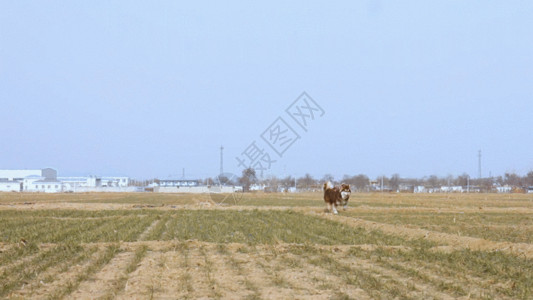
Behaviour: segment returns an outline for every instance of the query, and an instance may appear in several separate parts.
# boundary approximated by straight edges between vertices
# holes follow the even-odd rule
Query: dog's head
[[[340,189],[343,205],[344,206],[346,206],[351,194],[351,190],[349,185],[347,184],[341,184]]]

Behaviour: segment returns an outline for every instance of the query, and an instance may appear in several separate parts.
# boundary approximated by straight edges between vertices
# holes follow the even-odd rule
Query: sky
[[[482,176],[502,175],[506,172],[525,174],[533,168],[533,1],[261,1],[0,1],[0,121],[0,169],[34,169],[53,167],[60,176],[101,175],[140,178],[203,178],[220,173],[220,145],[224,146],[224,171],[240,174],[243,168],[236,159],[249,158],[267,176],[301,176],[307,172],[316,177],[366,174],[372,177],[397,173],[404,177],[478,175],[478,150],[482,151]]]

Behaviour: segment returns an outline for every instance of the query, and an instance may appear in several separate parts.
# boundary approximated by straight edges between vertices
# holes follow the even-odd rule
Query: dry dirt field
[[[353,194],[347,210],[335,216],[325,212],[321,194],[246,194],[237,201],[201,195],[165,194],[34,194],[0,193],[0,298],[21,299],[52,299],[61,298],[88,299],[107,298],[130,299],[189,299],[207,298],[242,299],[533,299],[533,194]]]

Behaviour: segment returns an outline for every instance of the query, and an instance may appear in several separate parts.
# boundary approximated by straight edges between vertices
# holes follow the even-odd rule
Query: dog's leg
[[[336,206],[334,203],[332,207],[333,207],[333,212],[334,214],[338,214],[338,212],[336,208]]]
[[[331,203],[327,203],[327,209],[326,207],[327,212],[331,212]]]

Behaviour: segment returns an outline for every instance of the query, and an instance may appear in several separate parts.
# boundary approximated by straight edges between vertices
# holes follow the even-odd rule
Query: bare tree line
[[[266,190],[274,192],[279,191],[284,191],[293,188],[306,191],[314,191],[321,190],[324,182],[330,181],[336,184],[344,183],[349,184],[353,192],[367,192],[375,190],[396,191],[403,191],[412,192],[415,187],[435,188],[455,186],[463,187],[465,189],[470,188],[485,192],[489,192],[494,191],[496,187],[500,187],[505,186],[512,187],[516,190],[526,190],[533,186],[533,171],[528,172],[526,175],[522,176],[512,172],[508,172],[501,176],[496,176],[488,178],[472,178],[466,173],[456,176],[451,175],[445,176],[432,175],[419,178],[413,178],[403,177],[396,173],[389,176],[380,176],[376,178],[371,178],[365,174],[351,175],[345,175],[341,178],[336,178],[330,174],[317,178],[308,173],[300,177],[295,177],[290,175],[282,177],[271,175],[261,179],[257,177],[254,169],[250,168],[243,170],[240,177],[231,178],[213,178],[211,177],[199,180],[199,184],[210,185],[215,184],[220,181],[227,185],[239,185],[243,186],[245,190],[249,190],[251,186],[256,185],[264,186]],[[145,186],[151,183],[159,183],[159,180],[154,178],[150,180],[131,180],[129,185]]]
[[[533,186],[533,170],[523,176],[510,172],[503,175],[487,178],[472,178],[466,173],[457,176],[449,175],[444,177],[435,175],[425,176],[421,178],[410,178],[402,177],[398,174],[394,174],[390,176],[382,176],[375,178],[371,178],[365,174],[351,175],[345,175],[341,178],[336,178],[330,174],[326,174],[320,178],[316,178],[308,173],[300,177],[287,176],[283,177],[279,177],[272,175],[262,179],[257,178],[253,169],[247,169],[242,171],[242,175],[235,184],[241,184],[247,189],[254,184],[264,185],[267,188],[273,191],[288,189],[293,187],[302,190],[320,190],[324,182],[331,181],[336,184],[343,183],[350,184],[352,191],[365,192],[382,188],[389,191],[409,191],[418,186],[429,188],[439,188],[445,186],[459,186],[465,188],[475,188],[480,191],[488,192],[493,191],[495,187],[502,186],[506,186],[523,189]]]

